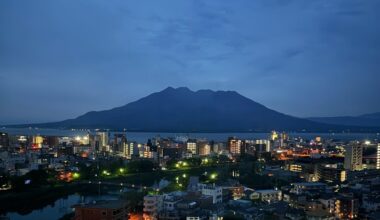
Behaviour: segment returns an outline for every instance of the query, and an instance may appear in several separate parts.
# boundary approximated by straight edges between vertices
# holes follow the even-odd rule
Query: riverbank
[[[10,212],[17,212],[21,214],[25,215],[31,212],[36,209],[41,209],[48,205],[54,204],[54,202],[60,198],[66,197],[77,192],[88,192],[86,193],[96,192],[96,188],[87,185],[81,184],[71,183],[73,184],[66,184],[58,186],[43,186],[36,188],[23,192],[12,192],[12,191],[0,194],[0,204],[2,204],[0,207],[0,215]]]

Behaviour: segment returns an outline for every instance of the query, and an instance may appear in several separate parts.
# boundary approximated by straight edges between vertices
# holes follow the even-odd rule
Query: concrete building
[[[340,219],[355,219],[358,217],[359,207],[359,201],[351,195],[342,195],[338,197],[335,203],[335,211],[336,217],[338,217]]]
[[[128,219],[127,205],[125,201],[119,200],[111,200],[109,201],[98,201],[90,204],[86,204],[82,205],[83,204],[72,206],[75,210],[75,215],[73,219],[76,220],[89,220],[87,219],[96,220],[119,220]]]
[[[143,210],[144,214],[143,215],[144,219],[148,219],[153,220],[157,219],[158,217],[159,212],[163,209],[163,202],[164,196],[162,195],[148,195],[144,196],[144,206]]]
[[[345,169],[353,171],[362,170],[362,164],[363,152],[363,148],[359,142],[351,142],[350,144],[345,147],[345,152],[344,167]]]
[[[166,212],[172,212],[176,210],[176,204],[183,200],[182,196],[178,196],[173,194],[166,194],[165,196],[164,194],[163,206],[163,210]]]
[[[44,139],[42,136],[38,135],[34,136],[32,138],[32,148],[41,148],[43,143]]]
[[[379,142],[377,147],[376,162],[376,169],[380,169],[380,144]]]
[[[222,203],[223,197],[222,187],[219,187],[214,185],[202,184],[198,184],[198,189],[201,191],[202,195],[211,196],[212,196],[213,200],[213,204]]]
[[[135,157],[138,157],[140,153],[139,151],[138,144],[137,142],[130,142],[128,143],[124,143],[124,155],[127,159],[131,159]]]
[[[265,140],[265,139],[263,140],[256,140],[256,150],[258,153],[269,152],[271,151],[271,147],[270,140]]]
[[[203,142],[199,144],[199,155],[202,156],[206,156],[210,154],[211,152],[211,147],[207,142]]]
[[[254,200],[258,199],[264,202],[271,203],[278,202],[276,201],[281,201],[282,197],[282,192],[279,190],[275,190],[269,189],[267,190],[257,190],[250,195],[250,198]]]
[[[118,152],[120,153],[124,152],[125,149],[124,148],[127,143],[127,138],[125,133],[115,133],[113,138],[113,142],[112,149],[114,152]]]
[[[96,134],[94,138],[94,144],[95,150],[96,152],[103,151],[107,151],[107,147],[109,149],[108,145],[109,139],[109,133],[107,132],[96,132]]]
[[[0,133],[0,150],[3,149],[7,149],[9,146],[9,137],[7,133],[1,132]]]
[[[317,168],[317,173],[318,179],[323,180],[329,182],[343,182],[347,180],[347,171],[345,170],[341,167],[336,164],[319,164]]]
[[[229,152],[233,155],[239,155],[243,152],[241,152],[242,146],[242,141],[234,137],[230,137],[228,140],[228,146]]]
[[[309,191],[326,191],[327,187],[327,185],[323,183],[317,182],[302,182],[298,183],[293,183],[291,184],[292,188],[290,191],[291,193],[298,194],[298,195]]]
[[[188,152],[189,152],[194,155],[198,154],[197,142],[198,141],[189,139],[186,144],[187,153]]]

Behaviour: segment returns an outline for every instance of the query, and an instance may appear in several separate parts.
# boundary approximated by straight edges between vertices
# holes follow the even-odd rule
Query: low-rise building
[[[128,218],[127,205],[128,204],[124,201],[120,200],[116,200],[112,201],[98,201],[93,203],[87,204],[81,204],[73,206],[74,210],[75,208],[75,213],[74,220],[89,220],[87,219],[96,220],[123,220]]]
[[[202,195],[205,195],[212,196],[213,200],[213,204],[222,203],[223,197],[222,187],[219,187],[214,185],[202,184],[198,184],[199,190],[201,191]]]
[[[157,219],[158,215],[158,214],[163,208],[163,195],[148,195],[144,196],[144,209],[143,207],[144,216],[143,214],[144,219],[148,219],[152,220]]]
[[[307,192],[318,191],[322,191],[320,192],[326,191],[327,187],[327,185],[323,183],[317,182],[302,182],[298,183],[293,183],[291,184],[292,188],[290,191],[291,193],[300,194]]]
[[[251,199],[258,199],[261,201],[269,203],[273,203],[281,200],[282,198],[282,193],[280,190],[276,190],[269,189],[265,190],[258,190],[252,193],[250,196]]]

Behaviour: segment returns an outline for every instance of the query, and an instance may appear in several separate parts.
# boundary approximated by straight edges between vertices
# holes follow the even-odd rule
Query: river
[[[72,205],[78,204],[82,202],[87,203],[91,202],[95,200],[116,200],[118,197],[115,195],[102,195],[82,196],[79,194],[73,194],[66,197],[58,199],[52,205],[48,205],[41,209],[36,209],[31,212],[26,214],[22,214],[15,212],[11,212],[4,215],[12,220],[55,220],[60,218],[66,214],[71,213],[73,210]],[[29,201],[32,202],[34,201]]]

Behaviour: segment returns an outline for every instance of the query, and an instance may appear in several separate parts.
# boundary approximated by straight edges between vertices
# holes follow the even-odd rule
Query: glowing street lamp
[[[209,162],[207,157],[206,159],[205,157],[205,159],[203,159],[203,163],[206,164]]]
[[[111,175],[110,174],[107,170],[103,170],[103,172],[102,173],[107,176]]]
[[[73,177],[74,179],[78,179],[80,176],[80,174],[78,173],[73,173]]]
[[[217,174],[212,174],[211,173],[210,178],[214,180],[215,178],[216,180]]]

